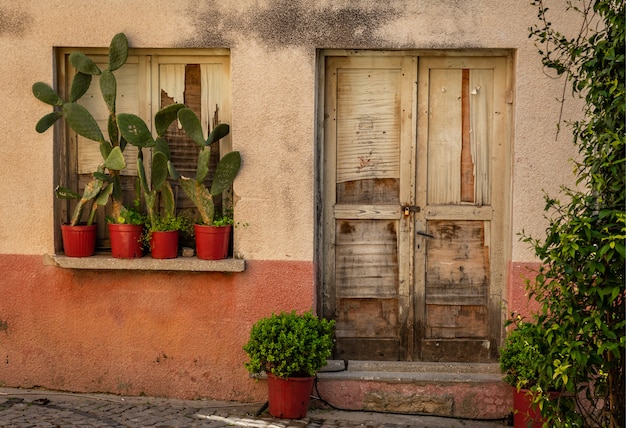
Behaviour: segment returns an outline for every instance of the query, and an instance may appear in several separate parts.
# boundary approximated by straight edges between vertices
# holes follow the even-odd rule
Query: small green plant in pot
[[[192,216],[185,212],[177,214],[166,214],[160,215],[146,224],[143,237],[144,245],[150,248],[152,258],[161,259],[175,258],[178,257],[179,241],[180,233],[190,236],[193,234],[193,221]]]
[[[555,386],[551,379],[545,379],[540,376],[539,367],[546,364],[554,364],[546,359],[546,347],[550,345],[541,334],[537,324],[525,321],[518,317],[507,323],[515,327],[508,331],[503,347],[500,350],[499,362],[501,370],[504,374],[503,381],[514,387],[514,427],[541,427],[544,422],[541,411],[537,403],[541,400],[559,400],[560,396],[555,390]]]
[[[232,224],[216,227],[215,222],[216,217],[214,199],[230,187],[238,173],[241,165],[241,157],[238,151],[229,152],[222,157],[217,164],[213,176],[209,177],[210,168],[211,146],[229,134],[228,124],[217,124],[205,140],[200,121],[195,113],[191,109],[183,108],[178,111],[178,118],[184,130],[199,148],[198,162],[195,177],[191,178],[180,175],[172,163],[168,162],[170,176],[178,181],[187,197],[193,202],[200,216],[201,223],[194,226],[194,231],[196,242],[196,253],[199,258],[212,260],[225,258],[228,252],[229,242]],[[203,184],[208,177],[212,183],[210,189]]]
[[[294,311],[289,313],[283,312],[259,320],[252,328],[249,341],[243,348],[250,360],[244,364],[249,372],[256,375],[266,373],[268,377],[269,411],[275,417],[295,419],[305,417],[308,406],[313,380],[316,373],[325,366],[333,348],[334,320],[319,318],[309,311],[299,315]]]

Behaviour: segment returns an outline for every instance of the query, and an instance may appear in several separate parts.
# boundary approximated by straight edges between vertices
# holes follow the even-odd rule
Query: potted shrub
[[[320,319],[308,311],[299,316],[295,311],[273,314],[256,322],[252,328],[249,340],[243,349],[249,355],[249,361],[244,364],[249,373],[258,375],[266,372],[268,379],[269,411],[272,416],[281,418],[294,419],[305,417],[308,407],[312,385],[316,372],[326,365],[327,360],[331,355],[333,347],[333,336],[334,320]]]
[[[184,192],[196,207],[200,216],[200,223],[194,225],[194,231],[196,243],[196,253],[199,258],[212,260],[226,258],[232,226],[232,222],[228,218],[224,221],[223,216],[218,216],[219,223],[216,222],[214,198],[222,193],[231,186],[240,168],[241,162],[240,152],[236,151],[225,154],[218,162],[213,176],[209,177],[209,167],[211,152],[211,145],[217,142],[229,133],[229,126],[225,124],[216,124],[205,140],[199,118],[191,109],[183,108],[178,111],[178,118],[184,130],[200,148],[195,179],[179,175],[172,163],[168,162],[171,177],[178,180]],[[204,181],[210,177],[211,185],[210,190],[205,186]]]
[[[36,126],[36,132],[43,133],[56,123],[62,117],[72,130],[81,136],[99,143],[103,162],[93,174],[92,180],[86,185],[82,197],[69,189],[59,187],[56,193],[59,198],[79,199],[69,226],[78,226],[84,206],[93,201],[92,208],[86,225],[91,227],[96,206],[106,205],[108,198],[112,201],[112,212],[110,217],[116,224],[122,219],[127,226],[133,214],[123,206],[120,179],[120,171],[126,167],[123,151],[128,141],[121,137],[116,114],[117,82],[113,72],[125,64],[128,56],[128,41],[124,33],[118,33],[112,39],[108,54],[108,68],[102,69],[91,59],[80,52],[73,52],[68,59],[77,71],[71,85],[68,101],[64,101],[53,88],[43,82],[36,82],[32,88],[33,95],[41,101],[52,106],[54,110],[40,119]],[[107,138],[90,112],[78,102],[90,87],[93,76],[98,76],[101,95],[108,109]],[[67,244],[64,240],[64,250],[68,253]]]
[[[544,349],[547,345],[540,334],[536,324],[524,321],[519,317],[507,324],[515,324],[514,329],[509,330],[503,346],[500,350],[500,368],[505,375],[503,380],[514,388],[513,394],[514,414],[514,427],[518,428],[525,427],[541,428],[545,422],[538,404],[540,394],[547,395],[550,399],[554,399],[559,395],[554,390],[554,386],[551,382],[540,379],[539,366],[549,363],[546,359]]]

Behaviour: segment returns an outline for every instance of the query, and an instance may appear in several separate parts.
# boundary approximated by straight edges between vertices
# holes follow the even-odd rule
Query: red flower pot
[[[143,229],[143,225],[122,224],[118,224],[108,223],[111,246],[112,257],[117,258],[139,258],[143,256],[143,252],[141,240]]]
[[[194,228],[196,244],[196,254],[198,258],[208,260],[218,260],[227,258],[230,239],[230,234],[232,226],[209,226],[195,224]]]
[[[533,393],[526,389],[520,389],[519,391],[515,388],[513,388],[514,420],[514,428],[541,428],[545,421],[537,404],[533,404]],[[548,396],[551,401],[559,399],[560,393],[558,392],[549,392]]]
[[[178,251],[179,231],[175,230],[176,231],[156,231],[151,233],[150,242],[151,254],[152,258],[159,259],[165,259],[176,258],[178,255]]]
[[[69,257],[85,257],[92,256],[95,251],[95,246],[97,229],[95,224],[93,225],[78,225],[74,226],[68,225],[61,225],[63,245],[65,255]]]
[[[269,412],[272,416],[283,419],[300,419],[306,416],[310,400],[314,377],[300,377],[280,378],[268,373],[268,380]]]

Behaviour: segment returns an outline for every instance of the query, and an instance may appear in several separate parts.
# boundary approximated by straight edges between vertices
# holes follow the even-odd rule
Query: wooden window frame
[[[140,115],[151,128],[153,118],[161,103],[160,93],[162,88],[159,78],[159,66],[163,64],[177,64],[181,65],[200,64],[219,65],[225,87],[219,89],[221,93],[220,120],[226,123],[231,123],[230,53],[230,49],[129,49],[129,61],[138,64],[137,96],[138,110],[129,112]],[[75,190],[79,190],[78,151],[78,143],[75,135],[70,134],[65,121],[59,121],[54,130],[53,186],[61,185]],[[102,254],[82,260],[72,260],[63,256],[60,228],[61,223],[68,220],[73,206],[71,202],[55,198],[53,207],[54,229],[54,254],[45,256],[46,263],[69,268],[100,269],[110,265],[110,255]],[[229,259],[208,263],[198,262],[193,258],[180,257],[164,263],[156,264],[134,259],[131,264],[120,261],[114,264],[120,269],[227,271],[243,271],[245,264],[242,260]],[[67,98],[72,77],[75,71],[69,62],[69,56],[77,48],[57,48],[54,53],[55,65],[55,86],[63,99]],[[106,58],[107,48],[81,48],[80,51],[93,58]],[[231,140],[229,136],[219,142],[219,151],[223,154],[232,150]],[[144,150],[144,161],[151,158]],[[150,173],[150,166],[148,161],[145,169]],[[202,92],[207,92],[203,87]]]

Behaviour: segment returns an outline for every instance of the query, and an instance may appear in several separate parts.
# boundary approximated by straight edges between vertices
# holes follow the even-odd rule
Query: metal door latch
[[[404,215],[405,216],[409,216],[411,212],[415,212],[416,213],[421,211],[421,208],[418,206],[404,206],[402,207]]]

